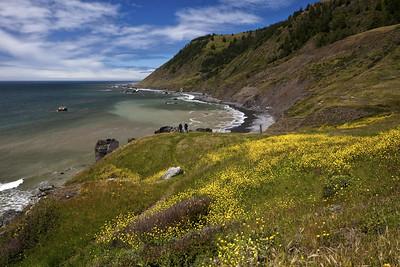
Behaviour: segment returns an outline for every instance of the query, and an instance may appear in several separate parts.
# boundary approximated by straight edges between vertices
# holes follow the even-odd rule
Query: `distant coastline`
[[[163,92],[167,92],[173,94],[180,94],[188,96],[188,99],[181,98],[181,100],[188,101],[198,101],[203,103],[212,104],[223,105],[230,109],[240,113],[239,117],[241,117],[241,124],[235,123],[231,126],[224,129],[229,132],[240,133],[260,132],[260,125],[265,132],[274,122],[275,124],[275,119],[273,115],[267,112],[257,109],[248,108],[241,104],[236,102],[225,101],[214,97],[205,93],[193,91],[186,92],[186,91],[181,92],[174,90],[163,89],[149,88],[140,88],[139,86],[138,90],[143,90]],[[133,84],[135,87],[136,85],[134,82]]]
[[[169,124],[173,121],[193,121],[192,130],[196,130],[197,126],[214,128],[218,132],[237,132],[246,133],[259,130],[253,127],[260,114],[254,111],[246,109],[232,103],[228,103],[197,92],[176,92],[141,88],[142,94],[124,95],[122,85],[134,86],[133,83],[117,82],[113,83],[85,82],[32,82],[32,89],[29,82],[3,82],[0,89],[4,95],[10,94],[12,101],[3,106],[2,114],[27,114],[31,116],[29,121],[25,121],[19,117],[2,117],[3,137],[0,146],[0,167],[3,171],[0,181],[0,212],[11,209],[20,210],[30,203],[31,191],[36,189],[40,182],[47,181],[56,186],[61,186],[79,172],[94,163],[93,149],[96,141],[102,138],[117,138],[124,145],[128,139],[152,135],[158,128]],[[26,106],[26,110],[15,108],[19,105],[20,95],[32,99],[33,106]],[[136,120],[141,111],[140,99],[144,99],[144,112],[149,113],[138,121],[123,116],[130,113]],[[62,103],[69,107],[71,111],[61,114],[53,111]],[[51,101],[43,102],[40,96],[44,94],[51,96]],[[165,106],[165,101],[179,102],[171,107]],[[115,110],[123,101],[125,110]],[[8,158],[3,157],[7,151],[12,151]],[[154,114],[164,114],[159,116]],[[160,93],[159,97],[155,94]]]

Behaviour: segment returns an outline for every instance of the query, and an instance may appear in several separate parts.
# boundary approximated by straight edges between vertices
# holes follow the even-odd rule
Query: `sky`
[[[309,0],[0,0],[0,81],[69,80],[104,80],[115,81],[119,80],[134,81],[141,80],[170,59],[192,39],[201,36],[212,33],[220,34],[241,32],[267,26],[271,24],[285,19],[295,11],[313,1]]]

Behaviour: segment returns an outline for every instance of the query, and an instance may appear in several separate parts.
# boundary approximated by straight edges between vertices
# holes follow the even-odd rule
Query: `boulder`
[[[136,140],[136,138],[129,138],[128,141],[128,143],[130,143]]]
[[[12,222],[12,220],[20,214],[21,214],[21,212],[16,210],[7,210],[1,215],[0,216],[0,227],[6,226],[7,225]]]
[[[54,185],[49,183],[48,181],[44,181],[39,184],[38,188],[40,192],[47,192],[51,191],[55,189],[55,186]]]
[[[184,173],[183,169],[180,167],[171,167],[173,168],[169,168],[165,174],[161,177],[163,180],[167,180],[171,179],[171,178]]]
[[[166,133],[177,132],[177,128],[176,127],[168,126],[163,126],[165,127],[161,127],[159,130],[155,131],[155,135],[156,134]]]
[[[198,132],[207,132],[211,133],[214,131],[210,128],[199,128],[195,130]]]
[[[51,185],[48,181],[44,181],[40,183],[39,184],[35,190],[31,191],[32,195],[31,194],[31,199],[34,203],[35,202],[41,198],[45,197],[57,188],[52,184]]]
[[[107,155],[111,153],[119,147],[119,142],[115,139],[107,139],[105,140],[98,140],[95,147],[95,157],[96,161],[98,161]]]

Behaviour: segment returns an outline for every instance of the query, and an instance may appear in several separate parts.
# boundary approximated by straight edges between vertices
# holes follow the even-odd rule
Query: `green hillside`
[[[195,39],[172,59],[140,84],[144,87],[193,90],[206,92],[222,99],[235,101],[260,110],[269,107],[278,120],[266,134],[219,134],[213,133],[163,134],[139,139],[121,148],[78,175],[25,212],[8,226],[0,229],[0,266],[386,266],[400,266],[400,24],[400,2],[396,0],[336,0],[322,2],[295,13],[286,21],[255,31],[231,35],[211,35]],[[168,180],[161,179],[168,168],[180,166],[185,173]]]
[[[67,186],[41,202],[0,235],[0,265],[33,266],[256,266],[352,266],[397,266],[400,262],[400,186],[400,128],[380,132],[376,129],[388,128],[397,118],[389,116],[348,123],[334,128],[327,128],[317,133],[266,136],[235,134],[169,134],[145,138],[128,145],[73,179]],[[186,173],[166,181],[160,178],[170,166],[181,166]]]
[[[261,109],[271,107],[275,116],[292,130],[302,127],[320,123],[319,114],[330,114],[334,117],[338,110],[349,115],[345,118],[324,119],[324,123],[332,124],[398,108],[398,103],[391,100],[399,98],[399,80],[396,79],[399,72],[399,59],[400,30],[399,26],[385,26],[399,23],[400,5],[398,1],[383,1],[379,0],[357,1],[339,0],[341,1],[326,1],[312,5],[290,16],[288,20],[263,29],[232,35],[211,35],[199,38],[190,43],[171,60],[157,70],[140,84],[144,87],[192,90],[206,92],[221,99],[238,102],[248,107]]]

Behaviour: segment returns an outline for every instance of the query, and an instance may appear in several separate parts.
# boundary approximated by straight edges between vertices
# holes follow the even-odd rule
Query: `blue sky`
[[[210,33],[234,33],[259,28],[285,19],[294,11],[316,0],[150,0],[0,0],[0,80],[140,80],[167,61],[191,39]]]

